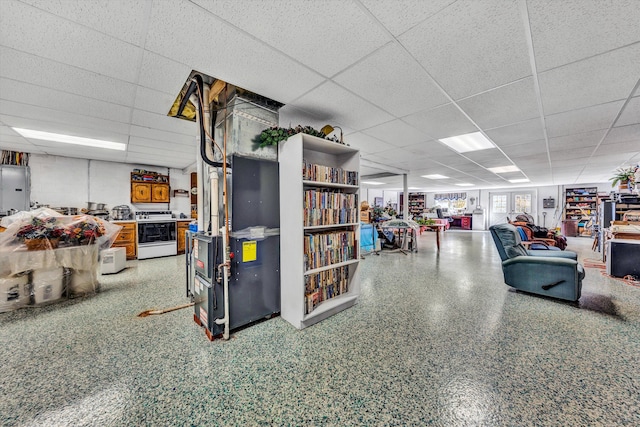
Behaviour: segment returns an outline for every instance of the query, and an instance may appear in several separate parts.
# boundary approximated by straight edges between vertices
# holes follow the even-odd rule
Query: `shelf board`
[[[355,189],[359,189],[359,185],[352,185],[335,183],[325,182],[312,181],[308,180],[303,180],[303,185],[308,186],[312,186],[332,188]]]
[[[332,264],[306,271],[304,273],[305,276],[318,273],[322,271],[323,271],[348,265],[358,263],[360,259],[353,259],[351,260],[350,260],[334,264]]]
[[[303,322],[314,318],[324,313],[342,305],[355,302],[357,296],[348,293],[346,294],[340,295],[325,301],[321,302],[311,313],[304,315],[302,320]]]
[[[342,224],[332,224],[313,226],[306,226],[302,228],[305,230],[318,230],[327,229],[338,228],[354,226],[359,225],[359,223],[346,223]]]

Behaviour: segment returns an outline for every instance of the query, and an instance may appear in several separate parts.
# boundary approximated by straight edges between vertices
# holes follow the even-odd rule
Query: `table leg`
[[[437,249],[439,252],[440,248],[440,227],[436,227],[436,233]]]

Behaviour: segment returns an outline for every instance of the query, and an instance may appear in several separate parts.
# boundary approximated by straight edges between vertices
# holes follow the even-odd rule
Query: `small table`
[[[424,230],[428,229],[435,230],[436,234],[437,249],[439,252],[440,248],[440,230],[445,228],[445,224],[435,224],[431,225],[421,225],[420,228],[420,234]]]

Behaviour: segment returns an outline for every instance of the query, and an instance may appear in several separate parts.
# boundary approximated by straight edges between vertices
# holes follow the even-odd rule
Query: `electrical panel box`
[[[545,198],[547,199],[543,199],[543,208],[555,208],[555,199],[553,198]]]
[[[30,172],[29,167],[25,166],[4,165],[0,165],[0,213],[7,214],[12,210],[19,211],[28,211],[30,207]]]

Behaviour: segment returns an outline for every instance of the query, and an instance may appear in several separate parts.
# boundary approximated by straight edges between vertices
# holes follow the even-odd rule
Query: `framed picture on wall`
[[[374,200],[374,206],[383,207],[383,198],[381,197],[375,197]]]

